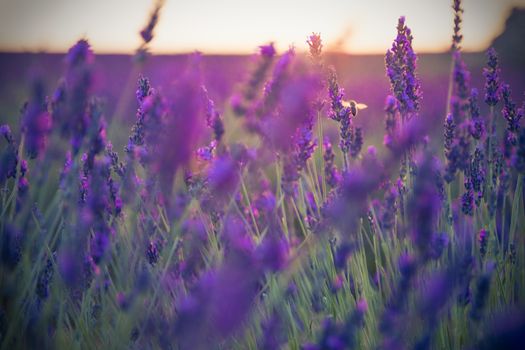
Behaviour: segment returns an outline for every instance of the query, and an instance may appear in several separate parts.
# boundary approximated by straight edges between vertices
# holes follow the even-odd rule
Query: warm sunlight
[[[155,53],[177,53],[197,50],[207,53],[250,53],[261,43],[274,41],[279,49],[286,49],[290,45],[303,46],[306,35],[313,31],[322,33],[327,49],[355,53],[384,53],[394,33],[397,18],[404,14],[413,31],[419,33],[414,41],[414,48],[420,52],[434,52],[448,49],[451,33],[440,29],[451,21],[452,11],[449,1],[421,0],[372,0],[360,2],[349,0],[249,0],[197,0],[193,1],[167,0],[151,48]],[[68,0],[0,0],[0,51],[64,51],[81,36],[89,38],[95,51],[111,53],[131,53],[141,41],[136,32],[146,23],[144,14],[151,10],[153,0],[96,0],[90,1]],[[504,21],[511,7],[518,5],[525,6],[525,0],[466,0],[464,4],[464,49],[468,51],[479,51],[485,49],[491,40],[502,30]]]

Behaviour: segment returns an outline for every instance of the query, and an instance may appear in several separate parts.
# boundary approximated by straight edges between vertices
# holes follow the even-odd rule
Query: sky
[[[448,50],[451,41],[453,14],[450,1],[445,0],[192,0],[166,0],[150,49],[154,53],[177,53],[199,51],[206,53],[253,53],[259,45],[274,41],[280,51],[292,45],[299,50],[306,48],[305,38],[312,32],[320,33],[327,49],[352,53],[384,53],[395,37],[398,16],[404,15],[414,35],[414,49],[419,52],[436,52]],[[80,38],[87,38],[97,53],[132,53],[140,44],[139,30],[146,24],[155,0],[0,0],[0,51],[35,51],[64,52]],[[505,20],[513,6],[525,7],[525,0],[465,0],[462,5],[465,10],[463,30],[464,38],[463,48],[468,51],[479,51],[487,48],[491,40],[503,30]]]

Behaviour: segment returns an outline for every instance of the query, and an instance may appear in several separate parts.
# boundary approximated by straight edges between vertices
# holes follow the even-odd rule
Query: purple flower
[[[347,262],[351,254],[355,249],[355,245],[352,244],[348,242],[343,242],[332,252],[333,256],[334,264],[336,271],[342,271],[346,269]]]
[[[486,174],[483,149],[479,147],[475,149],[470,165],[470,168],[468,173],[470,177],[470,182],[472,185],[472,189],[477,193],[476,204],[478,205],[485,192],[485,182]]]
[[[249,114],[254,107],[252,104],[259,95],[261,85],[263,84],[267,74],[271,67],[276,53],[273,43],[268,43],[270,44],[259,46],[259,55],[258,57],[259,61],[252,73],[242,93],[234,94],[231,101],[234,113],[238,116]]]
[[[427,259],[430,253],[432,237],[434,233],[434,227],[435,221],[439,215],[440,207],[440,199],[434,181],[435,165],[431,156],[426,155],[418,168],[414,185],[413,194],[408,203],[408,217],[412,227],[411,232],[413,241],[422,259]]]
[[[475,345],[472,349],[488,350],[495,349],[509,349],[516,350],[521,349],[525,346],[525,342],[523,335],[525,328],[525,310],[521,307],[512,307],[507,311],[501,312],[495,316],[482,331],[483,336]]]
[[[314,63],[318,65],[322,65],[322,50],[323,46],[320,34],[318,33],[313,33],[308,37],[307,41],[306,41],[309,47],[310,56]]]
[[[87,288],[88,288],[91,283],[93,268],[91,259],[85,255],[82,251],[78,251],[75,247],[70,246],[68,247],[63,247],[61,251],[58,255],[58,270],[63,280],[69,288],[71,288],[73,292],[81,292]]]
[[[20,261],[22,255],[22,251],[23,237],[22,232],[12,225],[6,222],[3,226],[3,231],[1,237],[1,244],[0,257],[2,264],[6,266],[8,269],[13,270],[17,266]]]
[[[200,76],[197,64],[198,57],[194,56],[189,69],[177,83],[169,101],[166,117],[166,122],[161,132],[156,135],[158,148],[156,154],[150,154],[153,159],[153,163],[150,170],[154,173],[158,174],[162,191],[168,199],[171,195],[173,179],[177,170],[188,163],[192,154],[196,151],[198,142],[204,125],[204,106],[202,106]]]
[[[325,180],[330,188],[335,188],[340,181],[340,176],[337,170],[335,163],[335,155],[333,151],[332,146],[327,138],[324,142],[324,148],[325,152],[323,156],[324,157],[325,165],[324,171],[325,173]]]
[[[23,197],[26,193],[28,189],[29,186],[29,182],[26,176],[28,171],[27,161],[23,159],[20,163],[20,176],[18,179],[18,191],[19,199]]]
[[[262,331],[262,338],[258,348],[262,350],[270,350],[279,349],[281,345],[285,342],[287,337],[283,322],[280,317],[275,310],[269,318],[263,321],[261,325]]]
[[[385,126],[386,132],[384,138],[384,145],[389,148],[390,148],[393,142],[394,142],[394,138],[397,132],[399,120],[398,111],[398,104],[396,99],[393,95],[388,95],[386,99],[385,108],[386,115],[385,122]]]
[[[237,220],[228,220],[225,229],[226,238],[229,244],[222,265],[203,274],[190,294],[184,298],[178,308],[178,316],[175,326],[175,333],[180,341],[181,348],[202,349],[211,340],[219,342],[227,337],[240,328],[252,309],[257,292],[257,283],[262,274],[253,255],[253,247],[240,224]]]
[[[518,172],[525,174],[525,128],[521,127],[518,137],[515,155],[514,155],[512,163]]]
[[[214,140],[218,143],[221,139],[224,133],[224,126],[219,113],[216,109],[213,100],[210,99],[207,89],[203,86],[201,86],[202,91],[204,103],[206,106],[206,120],[207,126],[213,130],[214,134]]]
[[[444,178],[448,183],[452,182],[454,179],[457,171],[460,167],[461,159],[461,149],[459,143],[459,141],[456,137],[457,130],[456,129],[456,124],[451,114],[449,114],[446,119],[444,127],[444,149],[446,160],[446,166]]]
[[[16,176],[18,161],[17,150],[17,146],[14,141],[11,130],[8,125],[0,125],[0,135],[4,137],[7,142],[7,147],[3,148],[0,154],[0,185],[3,185],[6,180],[10,178],[15,178]]]
[[[346,120],[350,120],[351,108],[343,106],[344,89],[339,87],[336,72],[334,67],[328,67],[328,90],[329,96],[331,103],[331,107],[329,115],[330,118],[337,121]]]
[[[454,51],[454,58],[453,81],[453,95],[451,96],[450,109],[453,117],[456,124],[459,125],[466,120],[466,114],[469,108],[469,102],[468,100],[470,96],[469,84],[470,80],[470,74],[461,56],[461,51]]]
[[[478,278],[474,298],[470,312],[470,318],[475,321],[480,321],[482,317],[487,301],[489,293],[492,274],[495,267],[493,262],[487,267],[485,272]]]
[[[217,157],[211,165],[209,172],[208,179],[211,191],[220,198],[227,199],[227,195],[232,195],[236,188],[239,180],[239,169],[235,161],[230,156],[226,155],[221,157]]]
[[[485,257],[487,251],[488,237],[488,231],[484,229],[479,230],[478,239],[479,245],[480,255],[482,259]]]
[[[102,262],[102,260],[105,256],[108,249],[110,242],[109,233],[107,232],[96,231],[91,239],[90,246],[90,253],[94,263],[98,265]]]
[[[268,58],[271,58],[275,56],[276,52],[273,42],[268,44],[259,46],[259,51],[261,56]]]
[[[454,119],[451,114],[448,114],[445,121],[444,128],[444,145],[445,155],[452,150],[454,141],[455,141],[456,124],[454,121]]]
[[[418,112],[421,95],[420,87],[420,83],[415,74],[417,57],[412,48],[412,38],[411,31],[405,24],[405,17],[400,17],[398,21],[397,30],[397,36],[392,45],[391,49],[387,50],[385,60],[387,73],[391,86],[391,90],[399,104],[399,109],[404,119],[408,119],[413,114]]]
[[[478,90],[474,88],[471,90],[471,94],[469,98],[469,107],[471,120],[470,129],[471,134],[474,139],[479,140],[484,136],[485,132],[485,121],[481,118],[478,104]]]
[[[488,61],[487,63],[487,67],[483,69],[483,74],[485,78],[485,96],[484,101],[490,106],[495,106],[499,102],[500,98],[500,84],[499,77],[500,71],[498,61],[498,57],[496,52],[494,48],[490,48],[487,52]]]
[[[320,86],[320,81],[318,76],[313,74],[296,74],[289,77],[279,85],[278,93],[278,110],[264,120],[262,128],[270,144],[278,150],[285,152],[291,151],[294,145],[293,140],[299,128],[310,125],[313,114],[313,108],[312,103]],[[308,137],[308,132],[302,134],[302,137]],[[306,145],[310,144],[306,138]],[[272,85],[272,89],[276,87]],[[301,151],[307,151],[306,149]]]
[[[54,253],[53,256],[48,258],[44,267],[39,274],[35,291],[37,296],[42,300],[46,300],[49,295],[49,285],[52,280],[54,273],[53,260],[57,256]]]
[[[143,76],[141,76],[138,81],[138,84],[136,92],[136,98],[139,104],[139,105],[143,102],[145,98],[151,95],[153,91],[152,87],[151,87],[149,79]]]
[[[28,157],[35,158],[44,152],[47,144],[47,137],[51,129],[51,118],[47,110],[47,103],[46,101],[44,84],[40,79],[36,79],[33,85],[32,97],[25,107],[25,110],[22,122],[22,128],[25,135],[25,149]]]
[[[511,92],[510,88],[508,84],[503,84],[501,89],[501,93],[503,101],[503,105],[502,114],[507,122],[507,130],[514,134],[517,134],[520,128],[520,121],[524,113],[523,109],[517,109],[516,106],[511,97]]]
[[[356,158],[359,154],[361,150],[363,143],[363,137],[362,130],[360,127],[356,127],[354,131],[353,137],[350,146],[350,155],[354,158]]]
[[[380,220],[378,220],[380,226],[382,230],[386,231],[394,229],[395,223],[395,218],[399,203],[398,204],[399,192],[397,186],[391,184],[386,188],[384,195],[384,199],[382,203],[381,213]]]
[[[67,189],[68,184],[67,183],[67,179],[71,171],[72,167],[72,156],[70,151],[69,150],[66,154],[66,158],[64,164],[64,165],[60,174],[60,181],[59,186],[61,190],[66,191]]]
[[[300,177],[300,173],[306,166],[308,160],[313,153],[317,144],[316,140],[313,140],[313,119],[311,116],[304,124],[299,126],[292,138],[291,142],[293,146],[289,153],[285,154],[283,158],[283,169],[282,186],[285,193],[289,195],[293,195],[295,188],[295,183]]]
[[[70,137],[74,155],[78,154],[88,127],[89,121],[86,115],[86,110],[88,103],[88,99],[92,84],[92,69],[93,55],[88,42],[85,40],[79,40],[68,52],[66,59],[67,68],[64,80],[55,93],[52,105],[52,115],[54,123],[58,124],[63,134]]]
[[[265,270],[274,272],[282,270],[287,266],[288,254],[288,245],[283,238],[278,236],[283,234],[277,231],[277,232],[267,232],[265,237],[257,249],[256,254],[258,258],[260,266]]]
[[[157,23],[159,18],[159,14],[164,2],[163,0],[158,0],[155,5],[155,7],[153,11],[150,16],[149,20],[145,28],[141,30],[140,35],[146,44],[150,42],[153,38],[153,31]]]

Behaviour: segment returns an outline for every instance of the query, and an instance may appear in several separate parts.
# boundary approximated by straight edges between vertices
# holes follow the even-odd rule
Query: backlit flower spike
[[[408,119],[419,111],[419,108],[421,96],[420,83],[416,75],[417,57],[412,48],[412,42],[413,38],[410,30],[405,24],[405,17],[400,17],[398,21],[397,31],[397,35],[392,45],[391,49],[387,50],[385,60],[387,77],[389,78],[392,92],[399,104],[399,107],[403,120]]]
[[[452,7],[454,11],[454,27],[452,39],[452,49],[455,51],[460,50],[460,45],[463,38],[463,36],[461,33],[462,15],[464,10],[461,6],[461,0],[453,0],[453,4]]]
[[[321,35],[318,33],[312,33],[308,38],[306,42],[308,43],[310,56],[312,60],[316,65],[321,66],[322,64],[322,50],[323,46],[321,38]]]

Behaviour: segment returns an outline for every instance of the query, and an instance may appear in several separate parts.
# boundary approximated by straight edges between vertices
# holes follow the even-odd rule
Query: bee
[[[351,110],[352,115],[355,116],[357,115],[357,111],[360,110],[366,109],[368,107],[366,104],[360,103],[354,100],[350,100],[348,101],[344,100],[343,99],[342,104],[345,107],[349,107]]]

